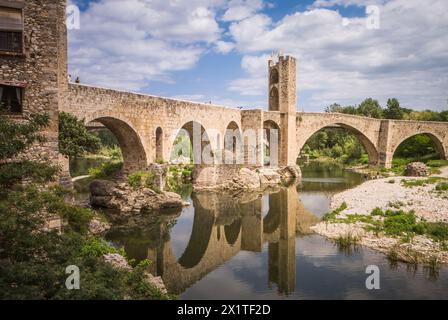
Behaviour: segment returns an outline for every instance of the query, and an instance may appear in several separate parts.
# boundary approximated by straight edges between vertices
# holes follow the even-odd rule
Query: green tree
[[[388,99],[387,103],[387,107],[384,111],[384,117],[387,119],[391,119],[402,120],[404,117],[404,112],[400,106],[399,101],[395,98],[391,98],[393,99]]]
[[[366,98],[358,107],[358,114],[361,115],[368,117],[374,118],[378,118],[379,119],[383,117],[383,111],[378,101],[371,98]]]
[[[0,111],[0,181],[1,185],[0,200],[0,299],[124,299],[128,297],[136,299],[157,299],[166,297],[145,281],[143,265],[130,272],[119,270],[105,263],[100,255],[84,255],[89,246],[87,230],[94,212],[65,202],[66,191],[58,187],[49,187],[45,183],[53,178],[56,169],[44,163],[38,163],[22,159],[30,146],[44,142],[45,138],[40,133],[48,123],[48,117],[44,115],[30,117],[27,122],[21,123],[16,122]],[[65,286],[66,275],[65,270],[68,265],[77,265],[81,271],[81,289],[68,291]],[[47,218],[59,217],[67,222],[62,228],[62,232],[46,230]]]
[[[96,136],[88,132],[83,121],[78,119],[74,116],[64,112],[61,112],[59,116],[59,149],[62,154],[73,158],[81,156],[88,152],[95,153],[101,148],[101,140]]]

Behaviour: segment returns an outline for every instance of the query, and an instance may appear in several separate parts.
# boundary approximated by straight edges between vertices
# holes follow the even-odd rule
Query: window
[[[0,85],[0,105],[2,108],[6,108],[7,111],[11,113],[22,113],[23,97],[23,88],[17,87],[12,86]]]
[[[21,9],[14,8],[0,7],[0,52],[5,52],[22,53],[23,49],[23,17]]]

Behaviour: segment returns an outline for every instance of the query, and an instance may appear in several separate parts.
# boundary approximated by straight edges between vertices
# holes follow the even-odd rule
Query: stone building
[[[50,126],[46,129],[45,134],[47,141],[43,147],[33,148],[29,153],[32,158],[57,163],[59,159],[58,144],[58,116],[64,93],[67,89],[67,40],[65,24],[65,0],[0,0],[0,101],[14,119],[25,120],[30,113],[49,114],[50,120]]]

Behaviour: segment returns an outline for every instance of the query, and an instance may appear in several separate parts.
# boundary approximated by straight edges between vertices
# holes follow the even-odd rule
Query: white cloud
[[[228,7],[222,18],[223,21],[240,21],[247,18],[251,16],[256,12],[264,8],[265,4],[262,0],[230,0]]]
[[[232,23],[229,30],[238,51],[247,56],[243,60],[253,61],[257,56],[261,58],[273,49],[283,48],[286,54],[290,54],[298,58],[298,75],[299,105],[303,103],[302,97],[306,97],[305,109],[322,110],[324,106],[335,102],[351,104],[358,103],[366,97],[378,98],[383,103],[390,97],[398,97],[403,104],[411,107],[430,108],[439,108],[445,105],[448,97],[448,22],[446,18],[448,2],[443,0],[435,0],[428,6],[417,0],[395,0],[379,6],[381,27],[378,31],[366,28],[366,19],[357,17],[343,17],[338,11],[325,9],[314,9],[285,16],[281,21],[275,23],[266,15],[256,14],[242,21]],[[258,72],[253,67],[247,68],[247,76],[229,83],[229,90],[241,93],[262,96],[266,94],[266,78],[260,79],[263,70],[267,70],[266,61],[257,64]],[[314,7],[354,4],[361,5],[368,3],[360,0],[338,1],[315,1]]]
[[[74,77],[79,74],[82,82],[97,85],[139,91],[146,87],[150,80],[173,82],[170,76],[170,71],[185,70],[194,67],[202,55],[210,45],[219,40],[222,32],[215,18],[216,7],[225,5],[226,0],[193,0],[189,1],[167,0],[101,0],[97,2],[92,2],[86,11],[82,13],[80,30],[72,30],[69,34],[69,45],[70,71]],[[221,43],[221,50],[225,49]]]
[[[222,40],[215,42],[215,51],[219,53],[225,54],[229,53],[235,48],[235,44],[231,42],[221,41]]]

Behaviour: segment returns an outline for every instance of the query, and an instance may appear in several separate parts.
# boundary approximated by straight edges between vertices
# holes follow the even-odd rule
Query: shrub
[[[138,171],[128,176],[128,182],[131,187],[135,190],[136,190],[143,187],[151,189],[156,192],[160,192],[160,189],[156,186],[155,181],[155,177],[156,179],[155,173],[151,171],[147,172],[143,171]]]
[[[437,190],[435,191],[448,191],[448,182],[443,182],[438,184],[437,184],[435,189]]]
[[[88,239],[85,243],[81,250],[81,256],[86,257],[101,257],[105,254],[116,253],[123,255],[124,255],[124,252],[116,249],[112,247],[106,242],[102,239],[95,237],[91,237],[93,238]]]
[[[92,178],[97,179],[106,179],[113,178],[123,167],[123,163],[121,162],[108,162],[107,163],[103,163],[100,167],[92,168],[88,169],[88,173]]]

